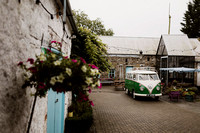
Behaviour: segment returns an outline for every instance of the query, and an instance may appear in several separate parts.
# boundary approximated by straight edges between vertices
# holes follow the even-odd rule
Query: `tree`
[[[77,57],[81,57],[85,59],[87,63],[93,64],[97,66],[97,68],[98,66],[100,71],[108,71],[110,66],[110,62],[108,60],[106,54],[107,56],[106,44],[102,43],[101,40],[99,40],[98,36],[90,31],[91,30],[82,27],[78,27],[78,33],[79,33],[75,39],[72,39],[72,50],[71,57],[73,58],[79,56]]]
[[[81,57],[85,59],[87,63],[93,64],[97,66],[98,67],[100,71],[108,71],[111,65],[112,64],[108,61],[107,54],[106,44],[102,43],[102,42],[98,37],[98,35],[104,35],[111,36],[114,34],[112,30],[110,29],[106,30],[104,26],[99,18],[95,20],[90,20],[88,16],[88,15],[81,11],[73,11],[75,21],[78,28],[78,34],[76,38],[72,39],[72,44],[71,57],[73,58],[77,57]]]
[[[185,12],[183,19],[184,23],[181,23],[181,24],[183,27],[181,29],[182,32],[188,35],[189,38],[195,38],[200,37],[200,0],[193,0],[193,1],[188,3],[188,11]]]
[[[107,31],[101,20],[99,19],[101,18],[98,18],[94,20],[90,20],[87,14],[86,14],[82,11],[79,10],[77,11],[74,10],[73,13],[74,17],[77,27],[82,27],[88,29],[90,29],[91,32],[98,35],[107,36],[113,36],[114,34],[112,29],[109,29]]]

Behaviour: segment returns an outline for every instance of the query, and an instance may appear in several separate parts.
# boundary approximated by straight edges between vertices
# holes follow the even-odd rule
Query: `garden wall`
[[[69,22],[68,21],[65,27],[66,31],[65,35],[63,37],[63,25],[62,20],[60,16],[55,14],[58,12],[58,6],[55,0],[41,0],[42,3],[50,13],[52,13],[54,18],[52,20],[48,13],[44,9],[40,4],[36,4],[36,0],[1,0],[0,3],[0,46],[0,113],[0,132],[2,131],[5,133],[25,133],[27,130],[34,98],[34,97],[29,94],[34,93],[34,89],[21,89],[24,80],[23,76],[23,72],[17,65],[19,61],[26,61],[27,58],[34,58],[35,54],[39,54],[41,51],[41,45],[47,46],[49,42],[53,40],[57,41],[61,41],[62,36],[64,40],[63,45],[63,52],[70,55],[71,47],[71,40],[68,38],[71,36],[72,30]],[[47,111],[47,97],[43,98],[38,97],[36,103],[35,109],[31,126],[30,132],[37,133],[46,133]],[[66,109],[68,105],[68,101],[70,101],[69,92],[66,97]]]

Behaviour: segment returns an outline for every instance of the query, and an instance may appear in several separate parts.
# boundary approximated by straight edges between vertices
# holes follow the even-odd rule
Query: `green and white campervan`
[[[125,86],[126,94],[130,94],[131,93],[134,99],[138,96],[150,97],[154,97],[158,100],[161,95],[162,95],[161,88],[161,82],[159,78],[157,73],[153,71],[139,70],[134,70],[126,73]]]

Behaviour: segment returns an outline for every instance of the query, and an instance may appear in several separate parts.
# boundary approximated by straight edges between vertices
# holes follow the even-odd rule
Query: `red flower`
[[[31,67],[27,69],[29,70],[33,73],[37,72],[37,71],[35,67]]]
[[[64,59],[68,59],[68,56],[65,56]]]
[[[65,92],[63,91],[65,90],[58,88],[56,88],[57,93]]]
[[[16,65],[21,66],[23,65],[23,62],[21,61]]]
[[[51,43],[56,43],[56,41],[51,41]]]
[[[90,94],[92,92],[90,88],[88,91]]]
[[[42,82],[39,82],[38,88],[43,89],[44,89],[46,85]]]
[[[52,53],[52,51],[48,48],[47,47],[48,52]]]
[[[27,62],[31,62],[29,63],[32,64],[34,63],[34,59],[30,58],[28,58]]]

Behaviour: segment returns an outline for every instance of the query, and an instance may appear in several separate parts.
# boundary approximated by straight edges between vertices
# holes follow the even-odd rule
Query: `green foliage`
[[[90,20],[87,14],[86,14],[82,11],[79,10],[77,11],[74,10],[73,13],[74,17],[77,27],[84,27],[82,28],[90,29],[91,32],[98,35],[107,36],[113,36],[114,34],[112,29],[110,29],[106,30],[105,27],[100,19],[100,18],[95,19],[97,20]]]
[[[181,23],[181,24],[183,27],[181,29],[182,32],[188,35],[189,38],[195,38],[200,37],[200,0],[193,0],[191,3],[190,1],[188,5],[188,9],[185,13],[183,19],[184,23]]]
[[[108,68],[109,70],[111,64],[110,63],[108,60],[106,54],[107,56],[106,44],[102,43],[100,39],[99,39],[97,35],[91,32],[87,29],[82,27],[79,27],[78,30],[79,34],[76,38],[72,40],[72,46],[71,57],[74,58],[79,56],[84,58],[86,61],[87,62],[91,64],[95,64],[98,68],[99,66],[99,70],[104,71],[108,71]]]

